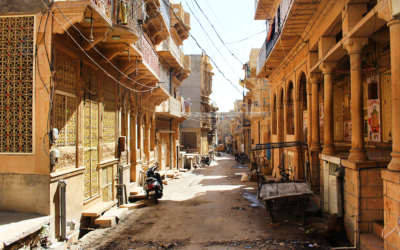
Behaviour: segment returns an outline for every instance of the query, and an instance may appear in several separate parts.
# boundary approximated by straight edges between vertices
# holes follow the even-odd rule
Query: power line
[[[162,0],[165,4],[166,6],[172,10],[172,12],[177,19],[182,25],[184,28],[196,43],[196,44],[202,51],[206,56],[210,58],[210,59],[218,70],[223,76],[227,81],[229,81],[232,86],[238,91],[242,94],[240,90],[232,83],[232,81],[227,78],[224,73],[220,70],[218,66],[211,57],[209,57],[207,53],[205,51],[199,44],[198,42],[189,31],[186,27],[185,25],[176,14],[173,10],[171,6],[164,1],[166,0]]]

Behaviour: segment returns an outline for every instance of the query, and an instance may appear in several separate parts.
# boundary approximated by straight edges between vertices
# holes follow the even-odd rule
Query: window
[[[34,96],[33,92],[34,82],[34,29],[34,16],[25,16],[23,17],[1,17],[0,31],[2,35],[2,48],[0,52],[1,61],[0,66],[1,70],[0,81],[0,153],[14,154],[19,153],[33,153],[33,104]]]
[[[182,138],[183,150],[188,149],[197,149],[197,133],[195,132],[182,132]]]

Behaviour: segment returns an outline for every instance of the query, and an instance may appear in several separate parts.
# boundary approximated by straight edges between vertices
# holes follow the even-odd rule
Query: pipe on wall
[[[66,193],[67,181],[63,180],[60,180],[58,183],[59,187],[60,213],[60,225],[61,239],[66,239],[67,237],[67,213],[66,208],[67,206],[66,201],[67,203],[66,197]]]

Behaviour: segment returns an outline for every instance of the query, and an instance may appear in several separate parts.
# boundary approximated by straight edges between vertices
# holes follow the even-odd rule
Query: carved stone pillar
[[[387,24],[390,30],[391,57],[391,62],[392,100],[392,117],[393,121],[392,126],[392,151],[391,155],[392,157],[391,161],[388,166],[388,170],[396,171],[400,171],[400,83],[400,67],[399,63],[400,57],[400,49],[398,45],[400,41],[400,20],[392,20]]]
[[[348,51],[349,56],[350,54],[350,60],[351,66],[350,70],[351,80],[351,95],[352,105],[351,110],[352,132],[352,146],[348,160],[353,161],[364,161],[368,160],[366,153],[364,142],[364,118],[363,101],[362,66],[363,46],[368,43],[368,37],[363,37],[361,38],[350,38],[345,42],[344,46]]]
[[[312,103],[311,112],[311,117],[312,129],[313,130],[309,131],[309,135],[311,131],[311,145],[310,150],[313,151],[321,151],[320,139],[319,112],[318,87],[320,75],[318,74],[311,74],[310,76],[311,88],[311,105]]]
[[[324,76],[324,144],[322,153],[328,155],[332,155],[336,153],[334,143],[334,132],[333,109],[333,86],[332,75],[334,67],[336,67],[336,62],[323,62],[320,66]]]

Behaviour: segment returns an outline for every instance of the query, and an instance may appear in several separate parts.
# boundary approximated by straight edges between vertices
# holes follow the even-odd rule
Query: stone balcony
[[[181,100],[175,99],[174,97],[170,96],[169,96],[168,100],[164,102],[160,105],[156,107],[156,111],[158,115],[159,114],[173,118],[180,118],[182,115],[182,105]]]
[[[176,43],[172,37],[168,37],[167,39],[163,41],[160,45],[157,46],[157,51],[160,56],[172,67],[177,71],[180,71],[183,67],[184,56],[183,53]]]
[[[54,5],[52,5],[51,9],[55,15],[56,20],[53,21],[53,33],[58,34],[62,34],[74,25],[87,37],[90,42],[84,40],[81,45],[87,51],[91,50],[95,45],[99,45],[100,48],[109,44],[116,45],[115,48],[120,48],[120,53],[124,50],[117,45],[123,44],[127,45],[137,42],[139,39],[139,27],[137,23],[137,12],[132,13],[128,13],[126,20],[118,20],[118,12],[114,9],[115,0],[82,0],[78,1],[64,0],[55,0]],[[137,5],[137,1],[130,0],[134,7]]]

